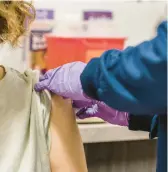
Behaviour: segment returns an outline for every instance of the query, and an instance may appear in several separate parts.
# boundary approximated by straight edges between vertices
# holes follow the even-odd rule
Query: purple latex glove
[[[124,126],[128,126],[128,113],[124,112],[121,112],[117,110],[111,108],[102,102],[96,101],[94,100],[90,102],[82,101],[73,101],[73,107],[78,110],[77,111],[76,114],[79,119],[83,119],[93,117],[97,117],[102,119],[107,122],[112,124]]]
[[[80,79],[80,76],[84,69],[86,65],[85,63],[79,62],[72,62],[74,63],[69,63],[55,69],[49,70],[46,74],[41,77],[40,78],[40,82],[35,85],[35,89],[36,91],[40,91],[46,89],[54,93],[63,97],[72,99],[73,100],[80,100],[89,101],[89,99],[84,96],[82,87]]]
[[[78,112],[76,113],[78,118],[83,119],[91,117],[97,117],[102,119],[112,124],[121,125],[125,126],[128,125],[128,114],[124,112],[120,112],[109,107],[102,102],[97,101],[86,97],[83,92],[80,79],[80,76],[84,69],[86,65],[85,63],[79,62],[72,62],[74,63],[69,63],[55,69],[49,71],[39,79],[41,80],[35,85],[35,89],[36,91],[40,91],[46,89],[54,93],[63,97],[72,99],[74,107],[78,109]]]

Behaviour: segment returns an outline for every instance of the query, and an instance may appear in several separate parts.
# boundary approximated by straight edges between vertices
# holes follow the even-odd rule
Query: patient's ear
[[[0,66],[0,81],[5,75],[5,68],[2,66]]]

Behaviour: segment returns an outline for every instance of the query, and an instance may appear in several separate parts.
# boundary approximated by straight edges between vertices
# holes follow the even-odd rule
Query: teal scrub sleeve
[[[85,94],[92,98],[102,101],[113,108],[123,111],[139,114],[153,114],[157,113],[161,114],[165,114],[167,106],[167,21],[163,21],[158,27],[157,30],[157,35],[153,39],[144,42],[134,47],[129,47],[122,51],[113,49],[108,51],[104,52],[100,58],[95,58],[90,61],[85,68],[80,77],[83,89]]]

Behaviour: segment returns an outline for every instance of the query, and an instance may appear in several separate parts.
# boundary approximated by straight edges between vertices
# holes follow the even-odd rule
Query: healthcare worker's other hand
[[[73,100],[83,100],[88,101],[89,99],[84,96],[82,87],[81,85],[80,76],[84,69],[86,65],[85,63],[79,62],[71,62],[73,63],[69,63],[55,69],[49,70],[45,75],[41,77],[39,83],[38,82],[35,86],[35,90],[38,91],[40,91],[46,89],[52,92],[65,98],[69,98]]]
[[[128,113],[119,111],[112,108],[108,106],[102,102],[94,100],[90,101],[92,102],[82,101],[73,101],[73,108],[74,106],[77,110],[76,115],[79,119],[83,119],[87,118],[94,117],[100,118],[105,121],[112,124],[124,126],[128,126],[128,119],[129,121]]]

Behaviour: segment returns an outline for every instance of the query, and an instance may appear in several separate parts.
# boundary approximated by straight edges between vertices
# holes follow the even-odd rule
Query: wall
[[[57,29],[55,30],[55,34],[60,35],[68,34],[66,29],[59,29],[58,25],[62,23],[71,22],[76,23],[80,23],[82,18],[82,11],[87,10],[111,10],[114,14],[114,18],[111,24],[111,37],[119,37],[123,36],[128,38],[125,46],[130,45],[134,45],[144,40],[152,37],[155,33],[156,26],[162,17],[166,15],[165,11],[166,7],[166,3],[164,1],[156,2],[142,2],[140,3],[136,1],[127,1],[129,0],[122,1],[102,0],[71,0],[54,1],[50,0],[49,1],[43,0],[39,0],[34,2],[36,8],[50,8],[55,9],[56,13],[56,17],[55,24],[57,25]],[[12,50],[13,49],[6,45],[0,48],[3,52],[0,56],[0,63],[13,67],[19,70],[23,70],[25,67],[23,61],[23,54],[25,53],[20,47],[16,49]],[[104,33],[100,33],[101,35],[106,34]],[[70,35],[73,33],[69,33]],[[94,35],[94,29],[93,32]]]

